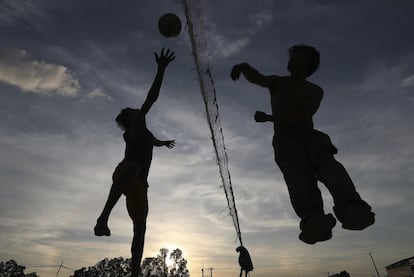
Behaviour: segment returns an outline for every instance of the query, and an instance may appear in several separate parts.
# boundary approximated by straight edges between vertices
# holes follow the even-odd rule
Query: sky
[[[376,274],[370,252],[381,276],[386,274],[385,266],[414,255],[412,233],[414,226],[414,147],[414,38],[412,34],[414,2],[409,0],[324,1],[312,0],[243,0],[235,1],[203,0],[202,5],[209,62],[215,85],[244,245],[249,249],[255,268],[251,276],[318,277],[347,270],[351,276],[370,277]],[[141,107],[155,74],[156,65],[153,53],[164,47],[174,50],[177,58],[167,67],[159,98],[147,116],[147,126],[158,139],[176,139],[175,149],[156,148],[149,176],[149,208],[144,257],[155,257],[161,248],[182,249],[192,276],[201,276],[201,268],[213,268],[213,276],[226,277],[238,275],[237,239],[221,185],[194,65],[181,1],[159,0],[35,0],[0,0],[0,187],[0,261],[13,259],[26,267],[26,273],[35,271],[43,277],[55,276],[60,263],[67,267],[59,272],[59,276],[68,276],[76,269],[93,265],[106,257],[130,257],[132,225],[125,208],[125,199],[121,197],[110,218],[111,237],[94,237],[93,227],[109,192],[113,170],[124,156],[122,133],[113,120],[123,107]],[[315,128],[329,134],[339,153],[335,156],[346,167],[362,197],[371,204],[376,215],[376,224],[362,231],[343,230],[337,223],[331,240],[313,245],[304,244],[299,239],[299,220],[292,208],[282,174],[274,162],[271,143],[273,132],[271,124],[257,124],[252,117],[256,110],[270,112],[269,92],[242,79],[234,83],[229,77],[233,64],[247,62],[264,74],[287,75],[287,49],[292,45],[303,43],[315,46],[321,53],[321,68],[308,80],[321,86],[326,94],[314,119]],[[158,17],[167,12],[177,13],[184,25],[181,34],[174,38],[163,38],[157,30]],[[333,201],[327,190],[320,184],[327,213],[332,211]]]

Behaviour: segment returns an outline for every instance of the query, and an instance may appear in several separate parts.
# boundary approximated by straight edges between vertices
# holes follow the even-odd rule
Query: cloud
[[[113,102],[113,98],[104,92],[100,89],[94,89],[86,95],[86,97],[91,99],[98,98],[103,98],[108,100],[112,102]]]
[[[254,27],[253,32],[264,27],[268,26],[273,20],[273,16],[270,11],[266,10],[265,10],[263,11],[262,11],[253,15],[251,19],[252,22]]]
[[[250,38],[246,36],[234,39],[229,38],[219,33],[215,26],[210,26],[211,28],[207,30],[206,36],[208,39],[210,48],[212,49],[209,54],[214,58],[226,58],[235,54],[247,46],[250,42]],[[248,30],[249,35],[256,33],[258,30],[263,28],[269,25],[273,20],[272,14],[268,11],[262,11],[255,14],[250,18],[251,26]]]
[[[384,61],[378,60],[368,65],[367,71],[360,83],[358,85],[361,91],[366,92],[389,90],[395,87],[395,85],[399,83],[402,68],[398,65],[388,66]]]
[[[205,34],[205,38],[207,41],[207,54],[212,60],[216,59],[227,58],[238,53],[247,47],[251,42],[251,36],[254,36],[263,29],[270,25],[275,18],[269,10],[262,10],[247,16],[245,21],[247,25],[240,27],[240,26],[225,33],[223,31],[220,27],[210,20],[205,20],[204,22],[206,29]]]
[[[35,3],[31,1],[2,1],[0,4],[0,23],[11,26],[22,25],[22,24],[29,29],[44,30],[43,25],[44,20],[47,16],[44,7],[38,2]]]
[[[80,89],[79,82],[73,74],[68,68],[61,65],[48,63],[43,61],[34,60],[28,52],[22,49],[12,49],[14,48],[3,51],[0,55],[0,81],[18,87],[24,91],[31,92],[44,95],[59,94],[59,95],[72,97],[76,95]]]
[[[405,78],[401,81],[400,86],[405,88],[408,87],[414,86],[414,74],[410,76],[406,78]]]
[[[226,58],[238,52],[249,44],[250,38],[244,37],[238,39],[232,40],[220,34],[214,30],[210,30],[206,36],[208,38],[210,47],[209,55],[210,55],[212,59],[217,58]]]

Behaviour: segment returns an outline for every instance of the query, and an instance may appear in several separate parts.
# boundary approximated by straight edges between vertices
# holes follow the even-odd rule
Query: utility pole
[[[378,277],[380,277],[380,275],[377,268],[373,258],[372,253],[368,253],[370,256],[375,269]]]
[[[211,268],[210,266],[210,277],[213,277],[213,273],[212,272],[214,268]]]

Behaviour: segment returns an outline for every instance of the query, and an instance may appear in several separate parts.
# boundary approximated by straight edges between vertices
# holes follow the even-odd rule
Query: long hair
[[[119,127],[120,128],[125,131],[126,130],[129,128],[132,121],[132,117],[133,109],[129,108],[125,108],[121,110],[121,111],[117,116],[115,120],[117,124]]]

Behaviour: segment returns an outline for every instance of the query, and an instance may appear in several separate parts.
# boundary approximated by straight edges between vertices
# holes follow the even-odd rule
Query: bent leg
[[[108,227],[108,221],[110,213],[122,194],[122,183],[113,183],[111,187],[109,195],[102,212],[100,216],[98,217],[96,225],[94,228],[94,232],[96,236],[110,236],[110,230]]]
[[[100,236],[104,235],[108,236],[110,235],[110,231],[107,225],[110,213],[117,202],[126,188],[129,179],[136,173],[138,168],[136,163],[125,162],[121,162],[115,170],[112,178],[113,182],[109,193],[108,198],[100,215],[97,220],[97,223],[94,229],[95,235]]]
[[[298,239],[310,244],[313,244],[319,241],[324,241],[332,238],[332,228],[335,226],[336,222],[332,215],[325,215],[323,207],[323,202],[320,190],[319,190],[314,170],[311,166],[306,154],[299,145],[297,146],[290,141],[284,141],[284,143],[274,143],[275,151],[275,160],[282,172],[289,191],[290,199],[293,207],[297,215],[301,218],[300,228],[302,231]]]
[[[334,158],[331,154],[328,153],[321,156],[317,168],[317,177],[327,188],[330,192],[333,198],[335,206],[334,211],[339,221],[343,222],[342,227],[346,229],[357,230],[362,230],[375,222],[374,213],[371,212],[371,207],[363,200],[361,198],[344,166]]]
[[[320,161],[316,168],[317,176],[318,180],[322,182],[327,188],[331,194],[334,200],[335,206],[340,207],[344,206],[347,201],[352,200],[361,200],[360,196],[356,190],[352,180],[343,165],[334,158],[333,155],[326,154],[320,158]]]

